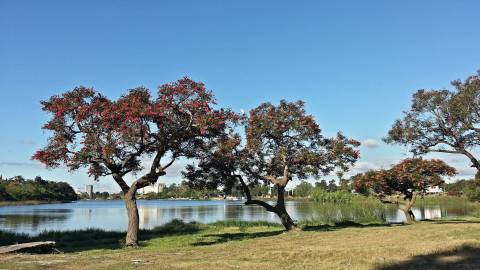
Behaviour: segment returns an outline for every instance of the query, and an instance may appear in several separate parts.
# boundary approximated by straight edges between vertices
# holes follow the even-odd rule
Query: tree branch
[[[176,156],[174,155],[171,160],[170,162],[169,162],[165,165],[161,167],[161,171],[163,171],[172,165],[176,159]]]
[[[428,149],[427,152],[435,152],[446,153],[457,154],[461,154],[461,152],[454,150],[437,149],[436,149]]]
[[[124,178],[120,175],[116,173],[112,174],[112,175],[115,181],[119,186],[121,189],[123,193],[127,193],[130,188],[123,179]]]
[[[277,211],[277,209],[273,206],[263,201],[259,200],[252,200],[250,190],[248,186],[240,175],[236,175],[236,176],[239,180],[243,188],[244,192],[245,195],[247,199],[245,203],[243,204],[248,205],[258,205],[264,207],[267,211],[276,213]]]

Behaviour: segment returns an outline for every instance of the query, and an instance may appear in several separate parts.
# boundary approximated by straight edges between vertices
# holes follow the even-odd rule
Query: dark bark
[[[124,199],[126,206],[128,217],[128,225],[126,238],[125,245],[128,247],[138,247],[138,241],[139,221],[139,217],[138,208],[136,202],[136,188],[131,188],[125,195]]]
[[[275,207],[276,209],[276,213],[279,217],[281,220],[282,224],[285,228],[287,231],[298,230],[298,227],[290,216],[286,210],[285,205],[284,197],[285,191],[285,186],[283,186],[277,185],[278,190],[277,195],[277,203]]]
[[[264,207],[267,211],[275,213],[280,219],[282,224],[287,231],[298,230],[298,227],[290,216],[286,210],[285,205],[284,198],[285,186],[277,185],[278,189],[277,199],[277,203],[274,207],[266,202],[259,200],[252,200],[250,190],[248,186],[243,180],[242,176],[237,176],[243,188],[246,199],[245,205],[258,205]]]
[[[124,199],[127,211],[128,219],[127,236],[126,234],[125,246],[130,247],[138,247],[139,216],[138,209],[136,201],[136,194],[137,190],[149,185],[156,183],[159,177],[165,175],[165,173],[163,170],[159,172],[152,172],[145,175],[134,181],[130,187],[126,184],[121,175],[117,174],[114,175],[114,179],[120,186],[124,194]]]
[[[412,210],[411,210],[416,200],[417,194],[416,192],[408,192],[405,197],[405,199],[407,202],[403,208],[402,209],[403,213],[404,212],[406,219],[406,224],[413,224],[411,223],[415,222],[415,217]]]

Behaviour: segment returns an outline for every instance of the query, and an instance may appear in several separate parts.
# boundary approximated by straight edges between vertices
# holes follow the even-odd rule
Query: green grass
[[[93,248],[58,254],[33,255],[17,254],[0,256],[0,269],[195,269],[263,269],[267,270],[296,269],[375,269],[383,270],[398,269],[457,269],[461,266],[465,269],[480,269],[480,219],[470,218],[467,220],[419,222],[413,225],[368,225],[351,222],[344,222],[331,225],[304,226],[304,231],[286,233],[279,227],[271,226],[267,223],[257,225],[230,221],[210,225],[190,224],[177,221],[149,232],[142,231],[143,236],[138,249],[97,246]],[[70,238],[56,234],[49,235],[63,241],[79,241],[82,232],[73,233]],[[97,239],[105,236],[103,232],[89,231],[89,236]],[[119,238],[110,237],[118,242],[124,235],[119,233]]]
[[[0,231],[0,245],[8,245],[18,243],[40,241],[55,241],[58,248],[65,252],[82,251],[96,249],[123,249],[125,232],[113,231],[107,231],[99,229],[84,229],[86,230],[62,231],[49,231],[43,232],[36,236],[30,236],[25,234]],[[166,224],[155,228],[151,230],[140,230],[139,235],[139,240],[144,241],[165,236],[192,234],[201,230],[205,230],[208,226],[195,223],[185,223],[180,220],[174,220]]]
[[[276,223],[265,221],[246,221],[231,219],[227,220],[217,221],[213,223],[208,224],[216,227],[282,227],[282,225],[278,223]]]
[[[416,201],[416,205],[422,206],[421,205],[427,206],[432,205],[466,205],[474,207],[474,206],[478,206],[478,203],[474,203],[469,201],[465,198],[464,197],[452,196],[425,196],[421,197],[418,197]]]
[[[332,195],[333,197],[338,199],[332,201],[331,197],[321,197],[325,200],[317,200],[315,204],[312,205],[316,210],[311,212],[316,214],[313,215],[304,222],[309,223],[324,223],[331,224],[348,221],[359,223],[385,223],[385,209],[392,206],[383,204],[376,198],[350,194],[347,195],[342,192],[329,192],[332,194],[341,194],[339,195]],[[344,198],[342,199],[336,198],[338,197]]]
[[[352,203],[355,198],[360,196],[355,195],[347,191],[341,191],[329,192],[324,190],[320,188],[314,188],[310,193],[311,198],[314,202],[319,203]]]

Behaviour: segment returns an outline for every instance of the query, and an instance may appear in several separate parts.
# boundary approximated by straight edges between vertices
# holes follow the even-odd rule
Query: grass
[[[230,221],[217,223],[210,225],[188,224],[177,221],[148,232],[142,232],[141,248],[132,250],[113,246],[109,247],[95,242],[104,236],[100,231],[95,234],[91,230],[89,236],[93,248],[59,254],[33,255],[19,254],[0,256],[0,269],[196,269],[374,269],[384,270],[397,269],[480,269],[480,219],[471,218],[467,220],[443,220],[420,222],[413,225],[362,224],[353,222],[344,222],[331,225],[305,226],[302,232],[284,233],[280,227],[267,223],[252,224]],[[111,239],[118,242],[124,235],[111,235]],[[78,240],[82,233],[78,235],[70,237]],[[67,243],[72,240],[63,239]]]
[[[316,214],[304,222],[310,223],[327,223],[331,224],[340,222],[351,221],[359,223],[385,223],[386,219],[385,214],[385,209],[392,206],[383,204],[377,199],[372,197],[368,197],[350,194],[346,200],[340,199],[335,202],[328,200],[322,201],[320,200],[310,206],[315,208],[315,211],[310,211]],[[340,195],[332,195],[337,196],[344,198]]]
[[[56,241],[56,247],[64,252],[72,252],[96,249],[119,249],[123,248],[125,232],[111,231],[107,231],[99,229],[84,229],[86,230],[63,231],[49,231],[43,232],[36,236],[30,236],[26,234],[15,233],[0,231],[0,245],[8,245],[18,243],[40,241]],[[174,220],[164,225],[157,227],[151,230],[141,230],[139,234],[140,240],[146,241],[154,238],[158,238],[166,236],[192,234],[204,229],[207,226],[195,223],[185,223],[179,220]]]
[[[282,224],[265,221],[246,221],[231,219],[227,220],[217,221],[213,223],[208,224],[216,227],[241,227],[239,228],[246,227],[276,227],[283,228]]]
[[[478,203],[474,203],[469,201],[465,198],[464,197],[452,196],[425,196],[423,197],[418,197],[416,201],[416,205],[422,205],[426,206],[437,205],[465,205],[475,207],[473,206],[478,206]]]
[[[325,223],[332,224],[340,222],[351,221],[361,223],[386,223],[386,215],[388,211],[397,211],[400,206],[395,204],[385,204],[380,202],[377,198],[351,194],[342,191],[336,192],[326,192],[319,190],[314,198],[315,204],[311,204],[316,210],[311,212],[316,214],[306,220],[305,223]],[[468,201],[467,198],[450,196],[424,196],[417,199],[414,207],[441,207],[447,211],[454,213],[456,211],[461,210],[471,216],[480,217],[480,204]]]

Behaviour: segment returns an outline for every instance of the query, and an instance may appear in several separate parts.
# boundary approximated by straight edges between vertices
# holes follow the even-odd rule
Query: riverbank
[[[284,233],[281,227],[268,224],[226,224],[208,225],[172,224],[157,231],[157,235],[146,235],[142,232],[141,248],[133,250],[120,248],[118,242],[124,236],[119,233],[97,232],[97,236],[91,235],[83,241],[90,241],[90,246],[77,246],[77,250],[53,255],[9,255],[0,257],[0,268],[11,269],[196,269],[371,269],[480,269],[480,219],[470,219],[429,221],[420,222],[413,225],[362,225],[350,223],[337,226],[308,226],[302,232]]]
[[[67,203],[72,202],[70,201],[46,201],[32,200],[28,200],[26,201],[0,201],[0,207],[5,206],[13,206],[32,205],[50,204]]]

